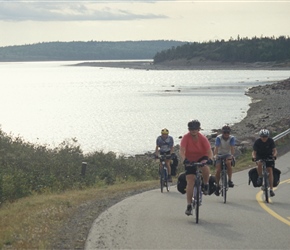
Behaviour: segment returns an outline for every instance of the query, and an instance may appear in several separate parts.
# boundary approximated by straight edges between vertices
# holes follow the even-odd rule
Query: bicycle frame
[[[197,163],[191,163],[186,165],[186,166],[195,167],[196,169],[195,182],[193,191],[192,204],[193,209],[195,209],[196,222],[198,225],[199,219],[199,208],[201,204],[202,200],[202,192],[201,188],[202,182],[202,176],[201,169],[199,169],[207,164],[205,163],[195,162]]]
[[[227,199],[228,184],[227,171],[227,167],[226,160],[227,162],[226,156],[227,158],[228,154],[224,155],[221,155],[217,158],[221,160],[221,175],[220,180],[221,194],[223,198],[225,204]]]
[[[223,198],[224,203],[226,203],[227,199],[227,191],[229,190],[228,179],[227,166],[227,162],[229,154],[226,154],[222,155],[218,155],[218,160],[221,160],[221,174],[219,184],[221,188],[221,195]],[[235,164],[235,162],[233,158],[231,161],[232,166],[236,165]]]
[[[201,170],[199,169],[197,169],[195,182],[193,194],[192,203],[193,209],[195,209],[196,221],[197,224],[199,221],[199,208],[202,202],[202,189],[201,191],[202,179]]]
[[[166,187],[167,192],[169,192],[169,189],[170,185],[168,181],[168,171],[167,166],[165,160],[169,157],[165,154],[159,156],[161,166],[159,166],[160,182],[160,186],[162,194],[163,192],[164,187]]]
[[[261,159],[257,162],[262,162],[262,170],[263,184],[261,188],[263,190],[265,197],[266,202],[269,203],[269,174],[267,169],[266,162],[272,162],[275,160],[271,159]]]

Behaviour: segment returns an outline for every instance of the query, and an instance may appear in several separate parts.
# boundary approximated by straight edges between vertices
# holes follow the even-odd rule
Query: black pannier
[[[185,194],[186,192],[186,186],[187,184],[185,172],[183,172],[179,174],[177,184],[177,189],[180,193]],[[216,189],[215,176],[213,176],[211,175],[209,179],[209,195],[213,194],[214,193]]]
[[[181,194],[185,194],[186,192],[186,186],[187,184],[185,172],[183,172],[179,174],[177,184],[177,189]]]
[[[254,169],[249,170],[248,174],[249,176],[249,182],[248,184],[250,185],[251,181],[254,187],[259,187],[262,185],[258,186],[257,183],[258,175],[257,168],[252,168]],[[280,177],[281,171],[279,169],[275,168],[273,170],[274,181],[273,179],[273,186],[276,187],[279,185],[280,181]]]
[[[173,152],[170,164],[171,168],[171,174],[172,176],[176,176],[176,172],[178,165],[178,159],[176,154],[174,153]]]
[[[250,185],[251,181],[254,187],[259,187],[262,185],[258,186],[257,183],[258,175],[257,168],[253,168],[251,169],[250,169],[248,173],[249,179],[249,180],[248,184]]]
[[[279,169],[275,168],[273,170],[274,181],[273,179],[273,186],[276,187],[279,185],[280,181],[280,177],[281,171]]]

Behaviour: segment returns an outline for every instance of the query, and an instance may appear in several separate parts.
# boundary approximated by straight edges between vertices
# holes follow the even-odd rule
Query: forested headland
[[[290,38],[284,36],[276,37],[266,37],[240,38],[238,35],[237,39],[230,39],[229,41],[219,40],[199,43],[197,42],[189,43],[158,52],[154,57],[154,64],[159,63],[176,60],[184,59],[189,61],[194,60],[200,62],[211,61],[231,63],[236,62],[248,63],[259,62],[281,62],[290,61]]]

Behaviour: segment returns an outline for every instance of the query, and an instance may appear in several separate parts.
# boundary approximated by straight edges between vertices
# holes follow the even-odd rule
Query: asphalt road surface
[[[256,188],[248,184],[248,170],[243,171],[233,174],[233,180],[236,186],[228,191],[227,204],[223,203],[222,197],[218,197],[213,194],[209,196],[203,196],[203,203],[200,209],[200,219],[199,224],[195,224],[195,216],[186,216],[184,212],[186,208],[186,197],[177,191],[176,186],[172,186],[169,192],[161,193],[159,189],[146,192],[130,197],[113,206],[100,215],[93,224],[87,239],[85,249],[213,249],[290,249],[290,152],[276,160],[276,167],[281,170],[281,182],[275,191],[276,196],[271,198],[270,203],[266,204],[260,188]]]

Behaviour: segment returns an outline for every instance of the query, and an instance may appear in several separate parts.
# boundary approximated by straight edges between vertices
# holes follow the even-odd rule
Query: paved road
[[[186,198],[176,190],[176,186],[171,187],[170,193],[161,193],[159,189],[147,192],[130,197],[112,207],[99,216],[93,224],[86,242],[86,249],[214,249],[290,249],[290,153],[277,159],[276,165],[281,171],[281,182],[275,192],[276,196],[271,199],[271,204],[265,204],[261,190],[248,185],[248,169],[234,174],[235,187],[228,192],[228,202],[224,204],[221,197],[213,195],[204,197],[200,212],[200,224],[195,224],[194,216],[186,216],[184,212],[186,208]]]

